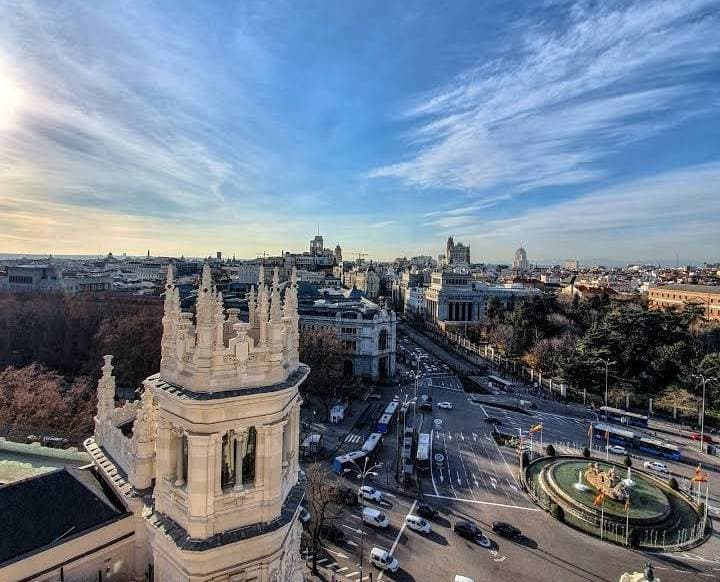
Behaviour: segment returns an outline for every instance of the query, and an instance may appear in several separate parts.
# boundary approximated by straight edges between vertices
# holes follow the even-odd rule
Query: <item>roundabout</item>
[[[528,463],[522,471],[523,482],[533,501],[565,524],[609,542],[641,549],[670,551],[687,549],[703,542],[710,533],[711,525],[704,515],[702,504],[697,505],[687,496],[673,489],[671,483],[644,472],[625,468],[618,463],[580,457],[563,456],[538,458]]]

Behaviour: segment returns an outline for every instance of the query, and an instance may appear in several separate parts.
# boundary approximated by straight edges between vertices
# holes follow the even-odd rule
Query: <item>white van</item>
[[[405,522],[408,528],[418,532],[427,534],[431,532],[431,527],[429,523],[424,519],[418,516],[410,514],[406,516]]]
[[[378,547],[373,547],[370,554],[372,564],[382,570],[388,570],[394,573],[399,569],[399,563],[397,559],[392,557],[392,556],[388,551]]]
[[[381,512],[375,509],[371,508],[364,508],[362,518],[363,522],[372,525],[376,527],[385,528],[389,526],[389,521],[385,515]]]
[[[454,582],[473,582],[475,581],[471,578],[461,575],[456,575],[455,578]]]

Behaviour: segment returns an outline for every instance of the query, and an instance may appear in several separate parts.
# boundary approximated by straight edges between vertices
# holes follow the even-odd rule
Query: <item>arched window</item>
[[[350,360],[345,360],[343,363],[343,376],[346,378],[351,378],[353,375],[353,362]]]
[[[256,448],[257,436],[255,427],[250,427],[246,436],[245,451],[242,462],[243,463],[242,472],[242,480],[243,484],[252,483],[255,481],[256,465]]]
[[[382,329],[379,334],[378,341],[378,350],[382,351],[387,349],[388,338],[388,334],[386,329]]]

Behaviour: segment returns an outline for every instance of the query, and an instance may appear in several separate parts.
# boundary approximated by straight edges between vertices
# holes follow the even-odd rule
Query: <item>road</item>
[[[559,453],[577,453],[587,444],[589,423],[597,418],[590,411],[577,407],[568,407],[521,395],[500,393],[482,397],[487,404],[477,404],[448,373],[419,381],[418,393],[432,398],[433,411],[417,415],[420,430],[431,434],[433,456],[440,455],[420,481],[421,496],[439,510],[441,516],[432,522],[433,532],[427,536],[403,528],[404,519],[417,499],[397,494],[391,472],[381,471],[373,484],[384,493],[384,501],[377,507],[388,516],[390,527],[383,531],[367,526],[364,543],[365,563],[363,580],[379,580],[452,581],[457,573],[469,576],[476,581],[518,580],[557,581],[617,581],[623,572],[641,570],[647,560],[652,562],[663,581],[720,580],[720,541],[715,533],[706,544],[689,552],[665,554],[649,554],[625,549],[576,532],[535,507],[522,492],[516,480],[517,453],[509,448],[498,446],[490,435],[493,427],[483,419],[493,416],[500,421],[504,432],[528,431],[531,426],[543,423],[543,446],[552,443]],[[321,565],[336,573],[336,580],[359,582],[360,508],[348,508],[337,522],[349,538],[342,544],[327,544]],[[458,537],[451,526],[460,519],[469,519],[481,527],[493,542],[488,550]],[[375,545],[392,551],[402,567],[396,574],[382,573],[369,564],[370,549]],[[494,520],[508,521],[521,528],[526,537],[519,544],[493,535],[490,528]],[[668,463],[670,470],[679,476],[692,476],[692,441],[683,443],[683,451],[691,460],[687,463]],[[710,516],[714,521],[720,517],[720,498],[715,480],[710,481]],[[382,449],[380,460],[393,470],[395,447],[391,432]],[[516,403],[519,397],[537,402],[538,410],[520,411],[509,410],[496,406]],[[357,450],[367,434],[349,435],[342,451]],[[384,391],[386,401],[396,392],[412,396],[415,388],[412,383]],[[452,410],[442,410],[436,406],[442,400],[453,404]],[[431,368],[438,364],[430,356],[422,359]]]

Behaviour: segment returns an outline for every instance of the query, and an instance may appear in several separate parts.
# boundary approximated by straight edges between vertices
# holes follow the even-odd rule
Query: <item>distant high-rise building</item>
[[[529,263],[527,257],[526,251],[522,246],[516,250],[514,259],[513,264],[513,269],[517,271],[525,271],[529,270]]]
[[[324,247],[323,237],[318,234],[310,242],[310,251],[311,255],[316,256],[322,255]]]
[[[447,265],[470,265],[470,247],[460,243],[455,243],[451,235],[447,240],[445,260]]]
[[[578,270],[579,266],[579,264],[578,260],[574,259],[568,259],[564,261],[564,265],[565,269],[569,270],[574,271]]]
[[[341,248],[339,244],[337,244],[334,251],[335,261],[336,265],[341,266],[342,266],[342,252]]]
[[[216,254],[216,259],[219,261],[223,260],[222,259],[222,253],[221,251],[217,251]]]

